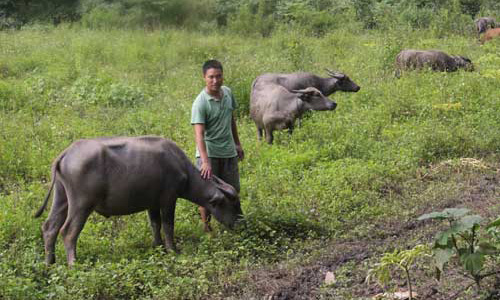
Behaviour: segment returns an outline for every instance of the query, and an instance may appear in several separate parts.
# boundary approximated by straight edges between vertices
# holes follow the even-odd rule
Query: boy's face
[[[218,93],[220,90],[223,83],[223,72],[219,69],[215,68],[211,68],[206,71],[204,75],[204,79],[206,84],[207,91],[210,93]]]

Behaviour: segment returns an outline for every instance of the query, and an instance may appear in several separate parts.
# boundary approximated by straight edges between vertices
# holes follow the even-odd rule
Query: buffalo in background
[[[434,71],[449,72],[453,72],[459,69],[463,69],[467,71],[473,71],[474,67],[470,59],[462,56],[451,56],[442,51],[432,50],[402,50],[396,57],[395,64],[396,72],[395,76],[399,77],[402,70],[421,69],[429,68]]]
[[[269,144],[273,144],[273,131],[284,129],[288,129],[290,134],[293,132],[295,120],[300,118],[304,112],[312,110],[334,110],[337,104],[326,97],[337,91],[343,91],[356,92],[360,90],[359,86],[343,73],[328,71],[330,76],[326,79],[310,73],[300,72],[296,73],[286,74],[269,73],[258,76],[252,84],[250,102],[250,116],[255,123],[257,128],[257,134],[260,141],[264,131],[266,140]]]
[[[480,18],[479,18],[474,21],[476,26],[476,28],[478,35],[487,31],[488,29],[498,27],[494,18],[492,17],[482,17]]]

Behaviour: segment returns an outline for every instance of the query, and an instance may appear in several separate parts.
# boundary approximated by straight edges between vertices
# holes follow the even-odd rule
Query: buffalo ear
[[[291,90],[291,92],[298,94],[298,96],[301,100],[306,101],[307,101],[313,96],[318,96],[323,94],[317,89],[313,87],[307,87],[306,89],[296,90]]]
[[[334,74],[331,76],[337,79],[343,79],[347,76],[346,75],[341,73],[338,73]]]
[[[238,194],[234,187],[227,183],[222,180],[221,179],[214,175],[212,175],[212,179],[216,186],[227,198],[232,199],[236,199],[238,198]]]
[[[308,88],[299,90],[291,90],[291,92],[297,94],[297,97],[301,99],[302,100],[307,102],[309,99],[313,94],[313,93],[309,86]]]

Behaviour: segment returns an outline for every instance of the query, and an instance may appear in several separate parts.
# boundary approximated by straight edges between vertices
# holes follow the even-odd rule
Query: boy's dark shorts
[[[211,163],[212,173],[227,183],[231,185],[235,188],[238,193],[240,192],[240,184],[238,166],[238,157],[237,156],[230,158],[209,158]],[[196,160],[196,165],[199,170],[202,164],[201,158],[197,157]]]

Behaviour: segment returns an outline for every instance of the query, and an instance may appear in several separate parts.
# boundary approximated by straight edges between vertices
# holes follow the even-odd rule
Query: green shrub
[[[111,79],[106,77],[102,78],[86,76],[76,80],[70,90],[70,97],[72,104],[81,105],[88,105],[121,106],[135,106],[144,104],[147,100],[145,95],[140,88],[121,83],[113,83]]]
[[[212,11],[214,4],[211,0],[196,1],[178,0],[161,0],[157,1],[135,0],[128,0],[109,2],[101,0],[86,0],[81,3],[82,15],[81,22],[84,27],[94,29],[127,28],[141,28],[154,29],[169,26],[181,26],[196,27],[200,20],[210,21],[216,14]]]
[[[494,257],[500,255],[500,250],[498,247],[499,239],[485,237],[480,231],[481,227],[480,224],[484,219],[478,215],[470,215],[468,209],[462,208],[448,208],[440,212],[434,212],[420,216],[418,220],[434,219],[447,221],[449,226],[446,230],[438,233],[432,248],[434,261],[433,264],[436,271],[436,276],[439,281],[443,273],[445,265],[454,257],[458,258],[463,268],[474,281],[479,293],[481,290],[481,281],[486,277],[497,274],[496,269],[489,273],[486,261],[486,257]],[[500,227],[500,217],[498,219],[486,225],[485,229],[493,233],[494,238]]]
[[[266,37],[270,35],[273,29],[273,20],[268,16],[264,15],[264,12],[260,9],[254,13],[249,5],[242,5],[237,14],[229,18],[228,25],[228,29],[232,32],[240,34],[246,36],[257,35]]]

